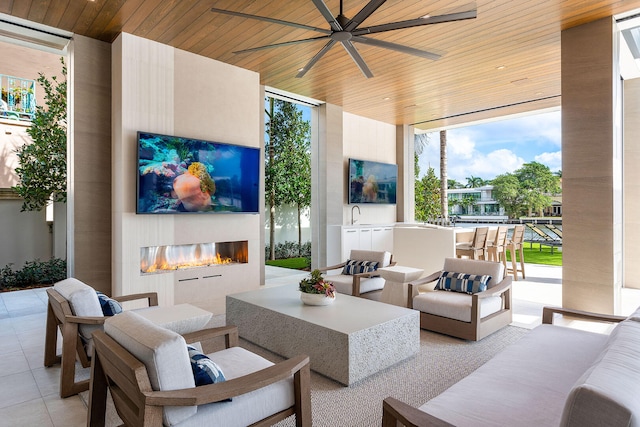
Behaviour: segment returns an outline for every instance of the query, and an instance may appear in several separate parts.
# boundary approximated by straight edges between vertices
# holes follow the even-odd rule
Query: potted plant
[[[301,292],[301,298],[302,302],[308,305],[327,305],[333,302],[336,296],[335,288],[332,283],[324,279],[320,270],[316,269],[311,272],[310,277],[301,280],[299,284],[299,289]]]

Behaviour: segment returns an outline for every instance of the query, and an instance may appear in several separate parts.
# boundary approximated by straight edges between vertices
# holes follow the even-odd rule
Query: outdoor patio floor
[[[43,367],[44,337],[47,297],[45,289],[35,289],[0,294],[0,427],[33,426],[45,427],[52,426],[66,427],[85,426],[87,410],[83,401],[77,395],[62,400],[58,394],[60,366],[48,368]],[[525,264],[527,279],[513,282],[514,325],[529,328],[534,327],[541,322],[541,314],[543,305],[561,305],[561,267],[554,267]],[[266,281],[268,286],[297,282],[308,273],[271,267],[266,267]],[[640,303],[640,290],[624,289],[623,294],[623,314],[631,313]]]

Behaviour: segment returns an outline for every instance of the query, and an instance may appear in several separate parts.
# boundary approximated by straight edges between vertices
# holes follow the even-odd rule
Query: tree
[[[40,211],[51,202],[66,202],[67,196],[66,148],[67,132],[67,84],[66,80],[67,70],[63,59],[61,57],[63,81],[58,82],[56,76],[52,76],[50,81],[40,72],[37,81],[43,88],[45,92],[45,107],[38,105],[31,126],[26,130],[34,142],[28,143],[17,149],[17,156],[19,160],[19,167],[15,169],[21,183],[12,188],[23,198],[22,211]]]
[[[485,181],[482,178],[478,177],[471,176],[466,178],[467,182],[468,183],[464,186],[467,188],[476,188],[483,187],[481,186],[485,185]]]
[[[427,221],[438,216],[440,212],[440,182],[436,176],[433,168],[429,167],[426,175],[420,180],[416,179],[415,186],[415,217],[417,221]]]
[[[457,189],[464,188],[464,185],[460,183],[454,179],[448,179],[447,182],[447,188],[450,189]]]
[[[510,218],[515,218],[521,215],[524,202],[520,190],[520,184],[517,177],[513,174],[508,173],[500,175],[493,180],[493,197],[505,210],[505,211]]]
[[[542,217],[544,208],[552,205],[552,200],[551,196],[560,193],[559,178],[553,174],[547,166],[537,162],[526,163],[519,169],[514,172],[520,184],[520,190],[523,194],[527,210],[529,215],[536,211]]]
[[[447,185],[447,134],[445,129],[440,132],[440,204],[441,216],[445,224],[448,223],[448,208]]]
[[[271,233],[275,227],[274,215],[276,206],[280,206],[284,204],[292,204],[297,207],[298,229],[298,238],[299,248],[302,248],[301,217],[303,208],[310,206],[311,200],[311,172],[310,149],[310,123],[302,119],[302,113],[295,104],[269,98],[269,139],[268,144],[269,156],[265,170],[266,187],[270,195]],[[274,257],[274,241],[271,240],[272,257]]]
[[[551,206],[552,202],[551,196],[560,193],[559,177],[553,174],[548,167],[537,162],[525,163],[520,169],[511,174],[500,175],[493,180],[493,196],[503,207],[510,217],[515,217],[536,212],[542,215],[545,207]]]

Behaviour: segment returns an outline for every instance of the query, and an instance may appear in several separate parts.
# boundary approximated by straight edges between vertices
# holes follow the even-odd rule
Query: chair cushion
[[[106,319],[104,327],[105,333],[111,337],[145,365],[152,388],[157,391],[185,389],[195,387],[195,383],[185,340],[181,335],[155,324],[132,311],[125,311],[121,314]],[[164,424],[169,426],[177,424],[196,414],[198,406],[189,406],[185,407],[165,407],[163,413]]]
[[[454,258],[445,258],[444,265],[442,271],[457,272],[461,272],[478,275],[488,275],[492,277],[487,284],[487,288],[489,289],[501,282],[504,275],[504,267],[502,263],[477,260]]]
[[[337,292],[343,294],[352,295],[353,283],[354,276],[339,274],[337,275],[330,275],[325,278],[329,281],[332,282]],[[378,290],[382,290],[384,288],[385,280],[381,277],[375,277],[371,278],[360,278],[360,293],[362,294]]]
[[[106,316],[112,316],[121,313],[123,310],[121,304],[117,301],[109,297],[102,292],[96,291],[103,315]]]
[[[459,273],[443,271],[440,276],[434,290],[441,290],[457,292],[463,292],[468,294],[472,294],[485,291],[487,288],[487,284],[491,277],[487,275],[476,275],[463,273]]]
[[[413,299],[413,308],[422,312],[457,320],[464,322],[471,322],[471,314],[472,296],[465,293],[438,291],[421,293]],[[498,296],[479,299],[479,303],[480,317],[482,318],[502,310],[502,299]]]
[[[379,262],[375,261],[366,261],[352,260],[348,260],[342,271],[342,275],[350,275],[364,273],[368,273],[377,270]]]
[[[349,258],[350,260],[367,261],[374,261],[378,262],[378,267],[385,267],[389,265],[391,261],[391,253],[387,251],[381,251],[359,250],[351,250]]]
[[[293,379],[288,378],[258,390],[235,397],[230,401],[213,403],[199,406],[197,414],[183,422],[179,427],[207,427],[212,425],[230,427],[242,427],[253,424],[258,421],[292,406],[295,401]],[[233,347],[207,355],[224,371],[228,381],[257,371],[272,366],[273,363],[251,352],[239,347]]]
[[[100,303],[97,295],[96,290],[77,279],[73,278],[68,278],[54,284],[53,288],[63,297],[67,300],[74,315],[85,317],[104,317]],[[102,328],[102,325],[92,325],[80,324],[79,331],[83,338],[90,341],[92,332]]]
[[[198,386],[217,383],[224,382],[226,379],[221,369],[209,357],[205,355],[195,347],[191,345],[187,345],[187,348],[194,377],[195,385]]]

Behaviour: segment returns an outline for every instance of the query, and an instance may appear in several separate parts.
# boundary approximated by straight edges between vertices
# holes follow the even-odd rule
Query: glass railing
[[[0,74],[1,99],[0,102],[0,118],[20,120],[31,120],[36,110],[36,98],[35,96],[36,84],[35,80],[25,79],[8,75]]]

